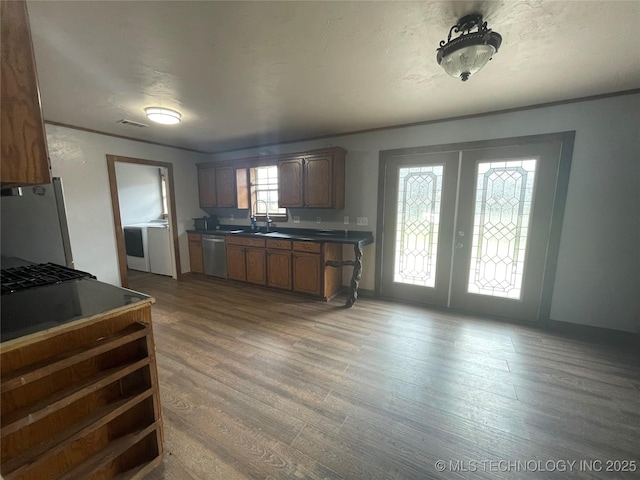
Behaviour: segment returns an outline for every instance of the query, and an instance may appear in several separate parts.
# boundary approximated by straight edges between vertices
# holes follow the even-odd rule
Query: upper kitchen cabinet
[[[1,60],[1,140],[2,166],[0,174],[0,181],[5,187],[14,186],[51,183],[51,177],[43,118],[41,108],[36,69],[27,10],[26,2],[1,0],[0,4]]]
[[[216,166],[209,164],[198,164],[198,179],[199,199],[200,207],[244,208],[248,208],[249,200],[247,170],[246,168],[236,168],[232,166]]]
[[[278,162],[279,168],[279,182],[278,195],[280,208],[316,208],[339,209],[344,208],[345,191],[345,150],[338,147],[329,149],[316,151],[298,155],[292,158],[283,159]]]
[[[198,166],[198,179],[199,201],[200,207],[217,207],[216,192],[216,175],[215,168],[210,167],[208,168]]]

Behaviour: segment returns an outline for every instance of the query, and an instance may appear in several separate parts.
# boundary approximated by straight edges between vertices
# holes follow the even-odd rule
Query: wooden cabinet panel
[[[289,240],[266,239],[266,245],[267,249],[276,249],[291,250],[292,246],[292,242],[293,241]]]
[[[217,207],[216,192],[216,173],[215,168],[198,168],[198,178],[199,200],[200,207]]]
[[[282,250],[267,250],[267,258],[268,272],[267,270],[268,286],[270,287],[288,290],[292,290],[292,280],[291,252]]]
[[[322,269],[321,260],[321,255],[309,253],[300,253],[293,251],[293,290],[297,292],[306,293],[318,296],[322,296],[322,284],[321,273]]]
[[[241,281],[246,281],[245,252],[245,248],[243,247],[231,245],[227,244],[227,268],[228,278],[231,279]]]
[[[0,136],[2,164],[0,172],[0,181],[3,186],[12,186],[51,183],[51,177],[44,124],[42,116],[35,64],[26,1],[2,1],[0,6],[1,64],[0,94],[2,107],[0,111],[1,121],[1,132]]]
[[[216,177],[215,181],[216,187],[216,199],[218,207],[232,208],[236,208],[237,203],[236,178],[235,169],[230,166],[226,167],[220,167],[216,168]]]
[[[189,241],[188,243],[189,247],[189,252],[190,268],[191,272],[198,273],[204,273],[204,264],[202,247],[201,236],[202,235],[189,233],[188,235]]]
[[[299,158],[280,161],[278,164],[278,200],[280,208],[300,208],[304,206],[303,191],[303,160]]]
[[[246,281],[254,284],[265,285],[267,284],[266,265],[266,253],[264,249],[259,249],[247,248],[245,251],[246,273]]]
[[[305,206],[309,208],[333,208],[333,191],[332,156],[325,156],[323,157],[311,158],[305,159],[304,168],[304,180]]]
[[[278,190],[280,206],[290,208],[326,208],[339,209],[344,208],[345,188],[345,151],[337,147],[330,149],[302,154],[298,157],[285,159],[278,162],[279,186]]]
[[[316,242],[298,241],[293,241],[293,250],[297,251],[317,253],[321,253],[321,243]]]

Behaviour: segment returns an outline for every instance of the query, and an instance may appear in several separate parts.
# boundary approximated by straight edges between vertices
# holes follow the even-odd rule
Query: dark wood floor
[[[640,362],[634,350],[583,342],[522,326],[444,313],[414,306],[362,299],[351,309],[342,308],[340,299],[325,303],[214,279],[190,276],[178,283],[167,277],[131,272],[131,288],[156,296],[153,314],[165,432],[165,460],[147,479],[341,479],[524,478],[638,478],[638,472],[606,473],[607,460],[640,462]],[[566,472],[528,471],[563,467]],[[548,463],[556,461],[590,461],[586,464]],[[436,461],[444,460],[445,471],[437,471]],[[626,465],[611,463],[614,470]],[[464,471],[453,472],[456,463]]]

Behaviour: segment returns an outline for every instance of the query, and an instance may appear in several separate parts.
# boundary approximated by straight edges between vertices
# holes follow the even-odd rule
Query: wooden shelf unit
[[[150,303],[144,303],[86,322],[78,322],[77,328],[63,328],[60,332],[38,334],[33,342],[10,341],[3,344],[0,354],[2,376],[0,384],[1,401],[1,472],[4,480],[23,479],[82,479],[140,478],[161,461],[163,450],[163,433],[151,320]]]

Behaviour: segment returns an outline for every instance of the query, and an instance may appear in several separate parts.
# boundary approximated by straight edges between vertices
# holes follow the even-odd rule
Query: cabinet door
[[[318,157],[305,159],[304,170],[304,174],[305,206],[312,208],[333,208],[333,187],[332,160],[331,156]]]
[[[1,77],[0,81],[1,99],[1,132],[0,136],[2,164],[0,172],[0,181],[4,186],[51,183],[51,178],[46,139],[40,101],[26,2],[22,1],[2,1],[0,30],[1,34]]]
[[[217,206],[216,199],[216,172],[214,168],[198,168],[198,177],[199,199],[200,207],[213,207]]]
[[[241,281],[246,281],[245,254],[245,249],[241,247],[227,245],[227,268],[228,278],[231,279]]]
[[[264,249],[252,249],[248,248],[245,255],[246,269],[246,281],[252,283],[262,285],[266,285],[266,253]]]
[[[216,178],[215,180],[216,190],[217,207],[236,208],[237,193],[235,188],[236,182],[235,169],[232,167],[220,167],[216,169]]]
[[[189,252],[190,266],[191,272],[198,273],[204,273],[204,264],[203,259],[202,244],[201,242],[189,241]]]
[[[300,208],[304,206],[303,199],[303,159],[292,159],[288,160],[280,161],[278,165],[278,200],[280,208]]]
[[[268,271],[267,269],[268,286],[270,287],[288,290],[292,290],[292,284],[291,280],[292,275],[291,266],[291,251],[267,251],[267,259]]]
[[[322,295],[321,268],[321,255],[305,253],[293,252],[293,290],[297,292],[301,292],[319,296]]]

